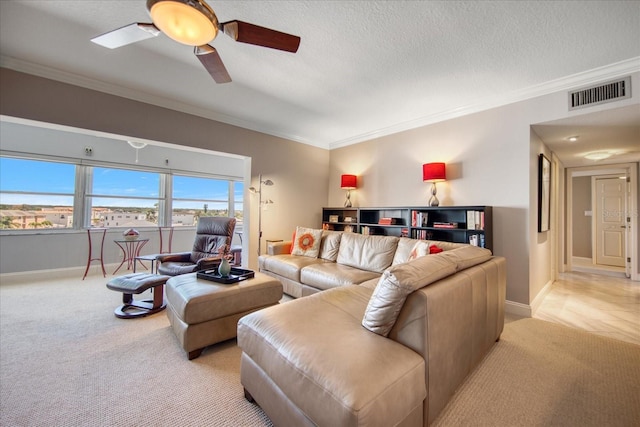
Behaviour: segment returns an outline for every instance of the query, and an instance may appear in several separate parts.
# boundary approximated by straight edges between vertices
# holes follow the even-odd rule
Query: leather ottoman
[[[167,315],[173,330],[183,348],[188,354],[189,360],[197,358],[207,346],[236,337],[238,320],[247,314],[278,303],[283,295],[283,287],[279,281],[267,275],[256,272],[255,277],[232,284],[224,284],[197,278],[196,273],[181,275],[170,278],[166,284]]]

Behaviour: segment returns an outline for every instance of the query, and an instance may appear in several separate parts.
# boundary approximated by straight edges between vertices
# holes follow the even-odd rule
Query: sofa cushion
[[[340,232],[324,230],[322,233],[322,235],[319,254],[319,258],[329,261],[335,262],[338,254],[342,233]]]
[[[297,282],[301,281],[300,273],[302,268],[309,265],[317,263],[324,263],[325,261],[320,259],[303,256],[299,256],[284,254],[279,255],[261,257],[261,269],[266,270]]]
[[[341,240],[337,259],[337,263],[367,271],[382,273],[386,268],[390,266],[394,256],[399,238],[392,236],[365,236],[354,233],[343,233]]]
[[[491,258],[492,252],[488,249],[470,245],[468,245],[463,247],[443,252],[441,256],[449,258],[456,263],[457,267],[456,271],[460,271],[484,262]]]
[[[356,285],[371,279],[375,279],[379,277],[379,273],[367,271],[331,262],[319,263],[306,266],[300,271],[300,282],[305,285],[324,290],[340,286],[349,285]]]
[[[404,237],[400,237],[398,241],[397,248],[391,265],[395,265],[407,262],[410,254],[416,243],[421,240]]]
[[[455,273],[457,268],[456,260],[439,255],[433,255],[421,257],[409,262],[391,267],[383,273],[368,304],[362,323],[365,328],[379,335],[387,336],[393,327],[407,296],[412,292],[440,279]]]
[[[238,325],[238,344],[246,355],[262,368],[269,379],[297,408],[316,424],[322,426],[372,425],[385,426],[399,425],[407,415],[422,407],[426,394],[424,359],[414,351],[394,341],[369,332],[359,325],[372,290],[356,286],[344,286],[268,308],[241,318]]]
[[[296,227],[295,239],[293,242],[293,248],[290,255],[308,256],[306,257],[318,258],[322,234],[322,230],[319,230],[301,227]]]

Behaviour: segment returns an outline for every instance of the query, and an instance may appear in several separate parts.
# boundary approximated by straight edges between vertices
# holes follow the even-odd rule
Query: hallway
[[[562,324],[568,326],[581,329],[600,335],[640,345],[640,283],[631,281],[623,277],[574,271],[560,274],[558,280],[551,285],[551,289],[544,298],[533,317],[539,319]]]

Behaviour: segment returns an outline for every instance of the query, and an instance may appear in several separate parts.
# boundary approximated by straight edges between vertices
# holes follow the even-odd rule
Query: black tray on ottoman
[[[217,269],[211,270],[205,270],[197,272],[197,278],[198,278],[224,284],[229,284],[236,283],[240,281],[255,277],[255,272],[251,270],[244,269],[232,267],[229,276],[222,276],[218,274]]]

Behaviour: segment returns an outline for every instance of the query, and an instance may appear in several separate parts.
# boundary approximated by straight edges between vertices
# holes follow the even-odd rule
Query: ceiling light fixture
[[[161,30],[167,36],[180,43],[191,46],[199,46],[207,44],[213,40],[217,35],[218,31],[218,21],[216,16],[212,9],[203,1],[199,0],[147,0],[147,8],[155,26]]]
[[[576,142],[578,140],[579,136],[572,136],[565,139],[569,140],[568,141],[572,142]]]
[[[613,153],[604,151],[599,151],[601,152],[594,152],[588,153],[584,155],[584,158],[590,160],[595,160],[595,161],[607,159],[613,155]]]

